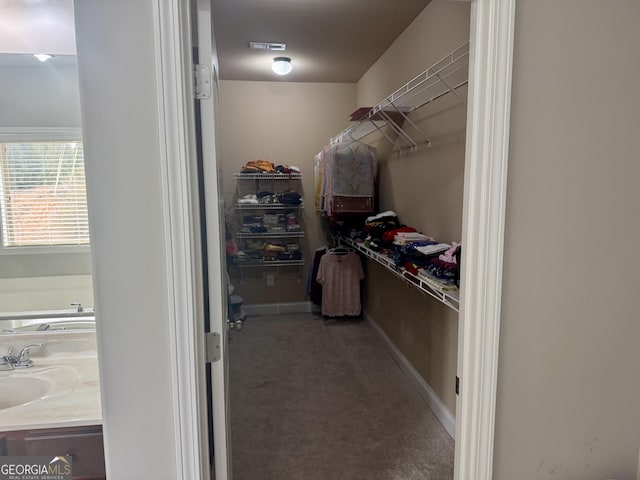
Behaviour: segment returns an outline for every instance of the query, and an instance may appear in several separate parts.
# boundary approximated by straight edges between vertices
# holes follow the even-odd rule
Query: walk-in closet
[[[463,255],[462,229],[469,62],[470,2],[425,0],[395,37],[354,79],[332,80],[307,76],[310,59],[296,58],[296,39],[267,30],[266,38],[246,38],[250,41],[287,42],[286,51],[257,51],[255,63],[286,55],[301,77],[244,77],[233,68],[232,49],[226,43],[234,8],[220,0],[220,17],[214,19],[220,66],[217,145],[224,202],[230,326],[229,367],[232,468],[234,480],[293,479],[453,479],[455,442],[460,268]],[[351,15],[367,15],[367,8],[347,11],[337,21],[348,23]],[[309,11],[308,24],[295,26],[298,30],[313,29],[314,13]],[[341,43],[327,31],[327,42],[339,49]]]

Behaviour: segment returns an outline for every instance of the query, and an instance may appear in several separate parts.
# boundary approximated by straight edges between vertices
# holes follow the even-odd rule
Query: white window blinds
[[[88,245],[89,239],[83,150],[81,141],[45,141],[40,142],[13,142],[0,144],[0,210],[3,247],[70,245]]]

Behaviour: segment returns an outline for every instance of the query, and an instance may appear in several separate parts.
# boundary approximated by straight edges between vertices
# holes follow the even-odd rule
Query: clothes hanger
[[[334,255],[345,255],[348,253],[354,252],[356,251],[351,248],[350,248],[342,246],[338,246],[328,250],[327,253]]]

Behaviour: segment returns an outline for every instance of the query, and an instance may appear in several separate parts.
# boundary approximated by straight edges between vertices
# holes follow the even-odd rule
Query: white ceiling
[[[57,55],[76,55],[75,36],[73,14],[73,0],[0,0],[0,53],[45,53]]]
[[[215,31],[221,78],[239,80],[270,80],[316,82],[356,82],[398,36],[426,6],[430,0],[212,0]],[[0,0],[0,53],[47,53],[55,55],[74,55],[76,50],[73,17],[73,0]],[[281,77],[271,72],[270,65],[274,56],[291,56],[294,71],[289,75]],[[288,48],[283,53],[248,49],[249,41],[285,42]]]
[[[356,82],[427,5],[430,0],[213,0],[214,29],[218,53],[221,78],[239,80],[278,80],[312,82]],[[293,72],[285,77],[279,77],[270,71],[271,60],[277,56],[286,56],[292,58]],[[249,50],[249,41],[284,42],[288,45],[285,52],[276,52]]]

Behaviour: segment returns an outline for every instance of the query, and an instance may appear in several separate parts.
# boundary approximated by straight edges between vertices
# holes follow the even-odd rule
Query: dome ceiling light
[[[33,54],[33,56],[39,60],[41,62],[45,62],[53,57],[51,56],[53,55],[45,54]]]
[[[278,75],[288,75],[292,70],[291,58],[287,57],[275,57],[272,66],[272,71]]]

